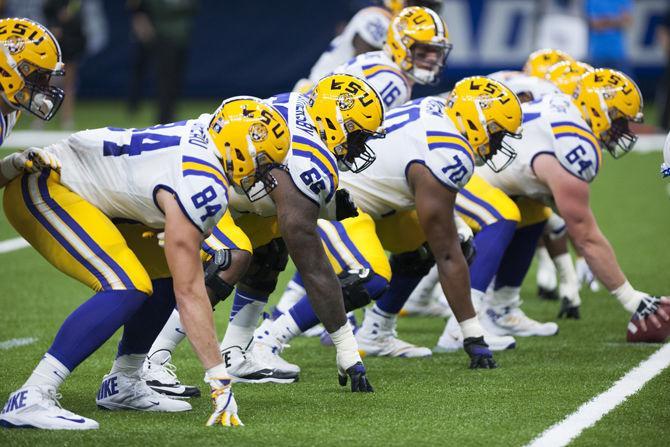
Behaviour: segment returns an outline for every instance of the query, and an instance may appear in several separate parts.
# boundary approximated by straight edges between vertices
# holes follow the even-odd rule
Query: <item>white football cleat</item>
[[[165,351],[158,351],[145,359],[141,373],[141,377],[153,390],[170,397],[177,398],[181,398],[200,397],[201,393],[198,387],[194,386],[182,385],[176,375],[176,367],[169,362],[170,358],[169,352]],[[165,352],[167,356],[163,355]]]
[[[446,318],[452,315],[452,311],[442,293],[441,292],[441,286],[439,295],[432,292],[427,299],[411,299],[407,301],[401,310],[399,315],[404,316],[420,316]]]
[[[294,368],[287,370],[275,367],[279,362],[273,362],[270,365],[265,356],[254,355],[250,352],[246,353],[237,347],[232,347],[222,352],[223,359],[228,373],[233,379],[234,382],[257,383],[292,383],[298,380],[299,368],[295,365],[297,373]]]
[[[147,385],[145,381],[138,376],[131,376],[118,372],[105,375],[97,395],[96,402],[98,406],[103,409],[114,410],[131,410],[165,412],[179,412],[191,410],[192,408],[190,404],[181,400],[171,398],[157,392]]]
[[[100,428],[98,422],[78,415],[62,408],[57,400],[61,397],[52,386],[25,386],[10,395],[8,400],[0,415],[0,426],[8,428],[33,428],[55,430],[87,430]]]
[[[505,335],[520,336],[524,337],[529,336],[552,336],[557,334],[559,330],[558,324],[551,322],[542,323],[528,317],[520,308],[516,306],[500,308],[496,308],[485,305],[482,308],[482,316],[480,320],[484,329],[492,334],[501,336]]]
[[[434,353],[443,353],[454,352],[463,348],[463,336],[456,318],[452,317],[448,321],[442,334],[433,350]],[[500,351],[510,349],[514,349],[516,345],[515,339],[510,336],[499,336],[491,334],[484,330],[484,341],[488,344],[490,351]]]
[[[414,357],[427,357],[432,355],[431,349],[424,347],[420,347],[404,341],[397,338],[397,334],[395,330],[397,317],[393,317],[387,318],[376,314],[371,308],[366,309],[365,318],[361,327],[356,334],[356,338],[361,356],[378,356],[401,357],[411,358]]]

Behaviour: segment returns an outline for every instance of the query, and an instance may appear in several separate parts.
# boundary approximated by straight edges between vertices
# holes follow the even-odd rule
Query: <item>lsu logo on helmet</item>
[[[499,172],[509,165],[516,157],[516,153],[513,148],[504,142],[505,137],[521,138],[522,111],[519,100],[511,90],[499,82],[483,76],[475,76],[463,79],[456,84],[447,99],[446,113],[460,132],[469,142],[475,151],[475,160],[478,165],[486,164],[495,172]]]
[[[51,77],[63,75],[64,71],[60,47],[53,35],[43,26],[30,20],[21,18],[9,18],[0,20],[0,86],[5,102],[16,109],[22,108],[44,120],[50,120],[58,110],[64,98],[63,90],[50,85]]]
[[[315,125],[320,137],[327,147],[336,157],[340,169],[355,172],[360,172],[370,166],[375,161],[375,154],[365,142],[370,138],[380,138],[384,136],[381,126],[384,118],[384,111],[380,95],[365,81],[349,74],[334,74],[323,78],[317,83],[310,95],[307,110]]]
[[[290,146],[290,135],[288,126],[281,114],[258,98],[245,96],[226,99],[213,114],[208,130],[222,163],[227,176],[235,189],[240,189],[252,201],[258,200],[271,192],[277,184],[276,180],[270,173],[271,169],[282,165]]]

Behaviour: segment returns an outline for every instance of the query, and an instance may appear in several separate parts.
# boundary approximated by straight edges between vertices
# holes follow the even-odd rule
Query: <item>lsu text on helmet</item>
[[[277,166],[281,168],[290,146],[290,133],[286,122],[279,112],[256,97],[240,96],[225,100],[213,114],[208,130],[213,142],[216,147],[227,177],[236,190],[240,190],[252,201],[258,200],[272,191],[276,185],[276,180],[269,171]]]
[[[509,88],[494,80],[483,76],[475,76],[463,79],[456,84],[447,99],[446,113],[460,132],[469,142],[474,150],[475,161],[479,165],[487,164],[495,172],[499,172],[509,165],[516,156],[515,150],[504,141],[505,136],[516,138],[521,137],[522,112],[520,102],[516,96]]]
[[[60,47],[53,35],[43,26],[30,20],[22,18],[7,18],[0,20],[0,85],[2,98],[13,109],[23,108],[43,120],[50,120],[58,110],[64,98],[63,90],[50,85],[51,77],[63,75],[64,71]]]
[[[384,111],[380,96],[367,82],[354,76],[346,74],[334,74],[322,78],[316,85],[310,94],[307,110],[315,125],[320,137],[330,151],[335,155],[340,169],[355,172],[360,172],[370,166],[375,159],[375,154],[366,143],[369,138],[384,138],[384,132],[381,126],[384,119]]]
[[[643,100],[637,84],[625,74],[614,69],[602,68],[584,74],[574,90],[573,99],[580,110],[584,118],[600,141],[614,158],[618,158],[631,151],[638,137],[629,129],[629,121],[639,123],[643,121]]]

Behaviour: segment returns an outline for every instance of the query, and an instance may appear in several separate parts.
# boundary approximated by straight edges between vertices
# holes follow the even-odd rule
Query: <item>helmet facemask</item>
[[[517,155],[516,151],[505,140],[506,137],[511,137],[517,139],[522,137],[518,134],[511,133],[503,129],[495,123],[492,123],[487,126],[489,135],[488,148],[488,152],[485,156],[481,152],[481,146],[477,148],[478,155],[482,158],[487,166],[493,171],[497,173],[505,169],[513,162]]]
[[[239,189],[243,192],[252,203],[270,194],[278,184],[276,178],[271,174],[271,170],[277,168],[287,170],[284,166],[279,163],[274,162],[266,153],[261,153],[254,159],[255,169],[254,173],[244,177],[240,181]]]
[[[609,129],[600,134],[600,140],[603,145],[615,159],[620,158],[632,150],[638,138],[629,128],[629,119],[619,112],[615,110],[615,118],[611,119],[611,124]],[[630,121],[638,122],[642,122],[642,117],[638,116]]]
[[[16,102],[22,107],[39,118],[46,121],[50,120],[56,113],[61,105],[64,98],[64,93],[62,89],[50,85],[51,76],[63,76],[63,70],[53,71],[47,70],[34,66],[26,61],[22,61],[17,68],[24,77],[24,87],[14,95]]]
[[[371,138],[384,138],[385,134],[381,132],[371,132],[364,129],[360,129],[352,120],[344,124],[347,129],[347,135],[346,142],[339,145],[335,148],[339,168],[344,171],[350,171],[354,173],[358,173],[368,168],[376,160],[376,155],[372,149],[368,146],[367,141]]]

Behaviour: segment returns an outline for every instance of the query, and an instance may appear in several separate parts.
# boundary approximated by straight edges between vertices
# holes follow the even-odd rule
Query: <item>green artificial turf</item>
[[[523,445],[611,385],[660,346],[625,344],[626,314],[608,292],[582,292],[583,305],[581,321],[560,321],[560,334],[546,338],[518,338],[516,350],[495,354],[501,368],[490,371],[468,371],[466,354],[461,352],[424,359],[365,358],[375,394],[354,395],[337,385],[334,349],[322,347],[317,339],[297,338],[284,353],[286,359],[303,367],[300,382],[288,385],[235,385],[235,393],[245,428],[233,429],[203,427],[211,405],[206,397],[191,400],[194,410],[183,415],[101,411],[95,407],[95,396],[103,375],[110,369],[120,334],[116,335],[73,373],[61,389],[63,407],[99,421],[101,430],[79,433],[0,429],[0,446],[29,445],[106,445],[114,446],[253,445],[321,446],[362,445],[428,445],[501,446]],[[593,189],[592,202],[603,231],[608,236],[631,283],[641,290],[667,294],[670,287],[667,271],[670,264],[670,200],[658,172],[660,153],[630,156],[616,162],[608,156]],[[58,272],[30,248],[0,255],[0,341],[28,337],[38,337],[36,344],[0,351],[0,406],[10,392],[20,387],[50,343],[64,318],[90,295],[90,290]],[[667,370],[574,441],[575,445],[666,446],[670,437],[670,374]],[[417,344],[433,347],[445,324],[441,319],[401,317],[398,329],[400,337]],[[203,372],[187,342],[178,347],[173,360],[183,383],[200,385],[204,393]],[[523,288],[524,310],[535,319],[552,320],[558,311],[557,304],[536,299],[533,270]],[[82,104],[77,118],[103,114],[107,125],[131,126],[120,105]],[[224,333],[231,299],[215,310],[219,335]],[[0,240],[16,236],[4,217],[0,214]],[[275,302],[293,270],[289,267],[271,301]],[[134,128],[150,124],[148,112],[145,121],[133,123]],[[197,113],[198,103],[184,112]]]

